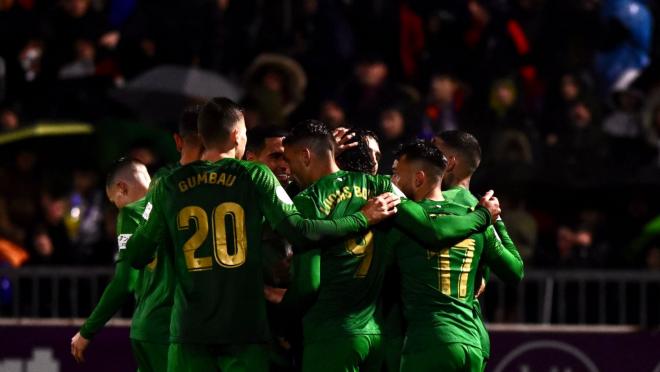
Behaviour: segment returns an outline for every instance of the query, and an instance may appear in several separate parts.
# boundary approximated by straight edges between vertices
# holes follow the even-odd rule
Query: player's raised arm
[[[501,234],[498,230],[498,234],[502,240],[498,239],[493,229],[486,230],[486,244],[483,255],[485,262],[496,275],[502,280],[510,282],[518,282],[522,280],[524,275],[524,265],[519,253],[515,245],[508,235],[505,228]]]
[[[475,233],[482,231],[490,225],[492,221],[492,212],[500,207],[492,205],[493,211],[484,206],[478,206],[475,211],[463,216],[447,215],[440,215],[432,217],[418,204],[412,201],[408,200],[402,203],[398,208],[399,212],[394,220],[395,224],[402,230],[422,242],[427,246],[440,248],[451,246],[466,237]]]

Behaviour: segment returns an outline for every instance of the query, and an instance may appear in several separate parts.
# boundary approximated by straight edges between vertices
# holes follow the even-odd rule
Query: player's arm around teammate
[[[405,232],[415,237],[426,245],[439,247],[450,246],[467,236],[485,229],[498,217],[501,212],[498,199],[493,197],[493,192],[489,191],[482,199],[480,204],[474,211],[464,216],[444,215],[431,217],[420,205],[413,201],[406,201],[397,208],[399,212],[394,220],[396,225]]]

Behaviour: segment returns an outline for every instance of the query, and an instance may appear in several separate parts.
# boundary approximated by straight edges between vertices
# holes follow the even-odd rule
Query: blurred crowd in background
[[[1,144],[0,225],[0,255],[7,265],[111,265],[115,251],[114,226],[116,212],[105,199],[104,172],[111,159],[128,154],[146,163],[151,171],[177,158],[166,132],[176,126],[178,106],[204,100],[210,81],[217,81],[243,105],[248,128],[270,125],[285,128],[304,118],[319,118],[334,127],[362,127],[378,133],[382,156],[379,172],[389,173],[395,146],[411,138],[432,138],[436,132],[459,129],[475,134],[483,146],[483,162],[471,186],[477,195],[493,188],[503,203],[503,215],[528,267],[585,268],[660,268],[660,99],[660,38],[653,19],[660,19],[660,7],[652,1],[636,0],[189,0],[0,0],[0,138],[43,121],[83,121],[98,129],[91,137],[24,141]],[[179,66],[162,75],[147,76],[161,66]],[[15,247],[21,247],[29,254],[17,259]],[[151,84],[150,98],[146,96],[144,84]],[[164,90],[155,99],[153,89]]]

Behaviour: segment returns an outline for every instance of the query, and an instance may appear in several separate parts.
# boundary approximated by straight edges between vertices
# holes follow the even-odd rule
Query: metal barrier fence
[[[631,324],[645,327],[660,325],[660,272],[642,271],[590,271],[584,270],[566,271],[533,270],[527,272],[523,282],[516,286],[508,286],[495,278],[489,282],[485,294],[481,297],[483,311],[487,320],[494,323],[561,324]],[[87,316],[99,299],[114,270],[110,267],[38,267],[17,269],[0,269],[0,317],[78,318]],[[130,317],[132,304],[127,304],[120,316]]]
[[[31,268],[12,269],[6,268],[0,269],[0,316],[8,317],[75,318],[88,316],[102,294],[105,287],[114,273],[114,268],[110,267],[29,267]],[[121,316],[130,316],[130,310],[121,312]]]
[[[645,327],[660,325],[660,271],[556,270],[535,270],[526,272],[523,282],[516,286],[508,286],[498,280],[491,280],[482,299],[482,306],[487,320],[496,323],[577,324],[593,324],[602,325],[627,324]]]

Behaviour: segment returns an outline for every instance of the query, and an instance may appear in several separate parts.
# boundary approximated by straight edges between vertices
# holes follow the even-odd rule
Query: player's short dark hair
[[[415,140],[401,145],[395,153],[395,159],[400,160],[404,155],[408,161],[417,161],[421,162],[429,168],[433,170],[433,173],[437,176],[442,176],[447,165],[447,160],[440,150],[429,141],[419,140]]]
[[[334,139],[331,131],[326,124],[318,120],[308,119],[297,124],[285,138],[284,141],[284,145],[287,146],[299,144],[304,144],[312,149],[316,154],[321,155],[326,152],[329,151],[334,153]]]
[[[286,137],[289,133],[285,130],[275,126],[258,126],[248,131],[247,134],[248,139],[247,141],[246,150],[254,153],[258,153],[264,149],[266,139],[273,138]]]
[[[355,135],[349,143],[358,142],[357,146],[346,150],[339,155],[336,160],[338,165],[342,170],[366,173],[371,173],[376,165],[372,159],[367,141],[369,137],[371,137],[378,141],[377,135],[373,132],[369,130],[358,128],[353,128],[344,135]]]
[[[106,187],[112,186],[119,174],[124,172],[131,168],[134,168],[140,165],[144,165],[141,162],[133,158],[127,157],[121,157],[112,164],[109,169],[106,178]]]
[[[178,133],[183,139],[191,135],[198,135],[198,118],[203,106],[197,104],[186,107],[180,117],[178,125]]]
[[[209,100],[202,108],[199,114],[197,124],[198,128],[198,132],[201,137],[205,147],[223,143],[227,141],[232,131],[243,115],[240,106],[228,98],[222,97],[216,97]]]
[[[448,147],[457,152],[460,156],[464,158],[469,168],[471,174],[477,170],[481,161],[481,155],[482,153],[480,145],[477,139],[471,134],[466,132],[455,130],[450,131],[445,131],[441,132],[437,135]]]

